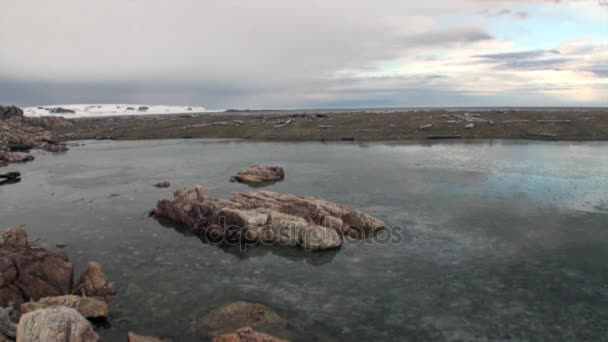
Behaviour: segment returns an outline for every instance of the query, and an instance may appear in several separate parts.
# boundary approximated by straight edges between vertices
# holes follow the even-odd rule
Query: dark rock
[[[161,181],[163,182],[156,183],[154,186],[158,188],[167,188],[171,186],[170,182],[166,181]]]
[[[149,108],[150,107],[144,106],[140,106],[138,109],[138,111],[147,111]]]
[[[15,106],[0,106],[0,120],[9,119],[9,118],[18,117],[23,117],[23,111],[19,108]]]
[[[65,108],[61,107],[54,107],[49,110],[50,113],[57,114],[74,114],[75,112],[75,110]]]

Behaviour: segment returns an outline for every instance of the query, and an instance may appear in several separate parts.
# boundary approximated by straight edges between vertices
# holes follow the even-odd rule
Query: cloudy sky
[[[310,108],[410,106],[608,106],[608,0],[268,0],[1,0],[0,8],[0,103],[31,105],[79,103],[135,103],[201,105],[210,108]]]

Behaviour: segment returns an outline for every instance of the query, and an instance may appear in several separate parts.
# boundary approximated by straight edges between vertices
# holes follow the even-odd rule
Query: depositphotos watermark
[[[241,250],[246,250],[248,246],[258,245],[273,246],[291,246],[298,245],[308,250],[314,250],[321,246],[326,246],[346,244],[355,245],[365,244],[370,245],[397,245],[403,243],[406,238],[405,229],[400,225],[385,227],[372,231],[355,226],[329,227],[317,225],[305,225],[301,223],[284,222],[280,224],[250,225],[243,226],[239,225],[227,225],[225,217],[219,217],[220,225],[210,225],[205,230],[205,236],[210,242],[221,244],[225,246],[241,246]]]

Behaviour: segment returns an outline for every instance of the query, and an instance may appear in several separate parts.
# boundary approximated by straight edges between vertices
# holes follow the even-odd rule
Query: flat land
[[[74,128],[54,132],[61,140],[102,139],[136,140],[145,139],[198,138],[213,138],[246,139],[265,141],[373,141],[436,139],[524,139],[547,140],[608,140],[608,108],[588,109],[561,109],[519,109],[462,111],[452,110],[428,110],[381,112],[297,112],[293,111],[279,112],[231,112],[215,114],[183,114],[156,116],[134,116],[76,119]]]

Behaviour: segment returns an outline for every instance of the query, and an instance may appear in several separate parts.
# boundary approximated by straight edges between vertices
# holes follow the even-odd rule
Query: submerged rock
[[[77,287],[77,291],[81,291],[84,296],[95,296],[104,297],[116,295],[116,286],[115,282],[110,282],[102,269],[102,265],[97,262],[89,262],[85,271],[81,275],[79,279],[79,283]]]
[[[270,335],[253,330],[251,327],[244,327],[239,329],[234,333],[215,336],[213,337],[212,342],[287,342],[287,340],[280,339]]]
[[[236,193],[231,200],[209,198],[201,186],[196,186],[175,191],[173,200],[160,200],[151,214],[160,220],[184,226],[188,231],[213,241],[221,240],[228,243],[247,241],[264,242],[288,245],[300,245],[312,250],[322,250],[340,247],[342,243],[342,236],[354,230],[362,232],[373,232],[383,228],[385,224],[381,220],[342,205],[316,197],[288,195],[265,191],[245,193]]]
[[[90,322],[88,321],[74,309],[59,306],[55,307],[37,310],[26,314],[21,317],[17,330],[18,342],[33,342],[37,341],[54,342],[62,342],[66,341],[75,342],[94,342],[99,341],[99,337]]]
[[[27,240],[27,234],[23,228],[10,228],[4,232],[0,233],[0,307],[15,306],[29,300],[37,300],[44,297],[65,295],[70,293],[72,285],[73,267],[65,255],[52,253],[40,248],[32,248]]]
[[[283,167],[271,166],[255,165],[249,166],[249,167],[239,172],[235,175],[231,177],[231,181],[235,181],[243,183],[253,184],[257,184],[275,182],[284,180],[285,174]]]
[[[87,318],[107,318],[109,311],[108,304],[103,300],[93,297],[81,297],[73,295],[65,295],[67,296],[47,297],[43,298],[36,302],[29,302],[21,304],[20,308],[22,313],[26,313],[50,307],[61,306],[72,308],[79,312],[82,315]]]
[[[157,337],[149,336],[138,335],[132,332],[128,332],[128,342],[166,342],[171,341],[166,339],[161,339]]]
[[[158,188],[167,188],[171,186],[170,182],[166,181],[162,181],[160,182],[155,184],[154,186]]]
[[[212,311],[202,319],[202,324],[206,329],[211,330],[213,335],[233,332],[241,327],[245,326],[257,328],[262,328],[284,326],[287,322],[276,313],[266,306],[261,304],[240,301],[224,305]]]

